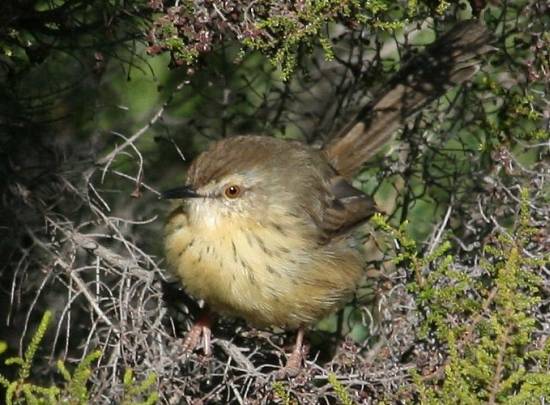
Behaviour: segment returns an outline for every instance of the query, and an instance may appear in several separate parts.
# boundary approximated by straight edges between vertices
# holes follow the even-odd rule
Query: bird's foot
[[[195,322],[184,338],[182,349],[185,354],[191,353],[193,351],[198,347],[201,342],[202,337],[202,345],[204,356],[210,356],[212,352],[211,347],[211,332],[212,318],[209,312],[203,312]]]
[[[302,362],[304,359],[304,351],[303,346],[304,328],[299,328],[297,334],[296,342],[292,352],[288,358],[286,365],[275,373],[275,378],[278,379],[290,378],[295,377],[299,374],[302,367]]]
[[[301,348],[298,352],[296,349],[292,352],[287,361],[286,365],[280,369],[275,373],[275,378],[278,379],[292,378],[297,376],[300,372],[302,367],[303,354]]]

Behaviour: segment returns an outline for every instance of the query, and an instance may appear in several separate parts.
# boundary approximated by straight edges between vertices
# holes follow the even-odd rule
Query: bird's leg
[[[289,358],[288,359],[286,367],[288,368],[300,370],[303,358],[303,348],[304,328],[300,327],[297,332],[296,340],[294,348]]]
[[[304,355],[303,350],[303,343],[304,335],[305,331],[303,327],[300,327],[297,332],[296,340],[293,351],[288,358],[286,365],[281,369],[277,373],[277,378],[293,377],[297,375],[300,371]]]
[[[204,354],[208,357],[211,353],[211,326],[213,322],[213,318],[210,312],[206,309],[202,311],[192,327],[187,333],[183,342],[183,351],[186,353],[192,352],[199,344],[201,338],[202,336],[203,350]]]

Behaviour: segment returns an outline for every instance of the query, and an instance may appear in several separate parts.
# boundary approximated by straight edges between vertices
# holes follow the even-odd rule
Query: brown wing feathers
[[[344,233],[360,223],[371,217],[376,211],[375,202],[371,197],[359,190],[353,187],[347,180],[340,176],[335,176],[330,180],[329,191],[332,198],[326,206],[323,212],[323,218],[321,226],[325,238],[330,238]]]

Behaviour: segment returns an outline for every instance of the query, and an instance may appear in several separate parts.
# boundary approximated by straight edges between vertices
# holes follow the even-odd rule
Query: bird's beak
[[[176,199],[195,198],[204,197],[199,194],[190,186],[182,186],[184,187],[179,187],[168,190],[162,192],[160,198],[163,199]]]

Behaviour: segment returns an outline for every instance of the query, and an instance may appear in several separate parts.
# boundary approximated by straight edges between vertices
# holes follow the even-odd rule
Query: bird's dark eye
[[[231,185],[226,187],[224,192],[226,197],[232,199],[236,198],[240,195],[242,191],[240,187],[236,185]]]

